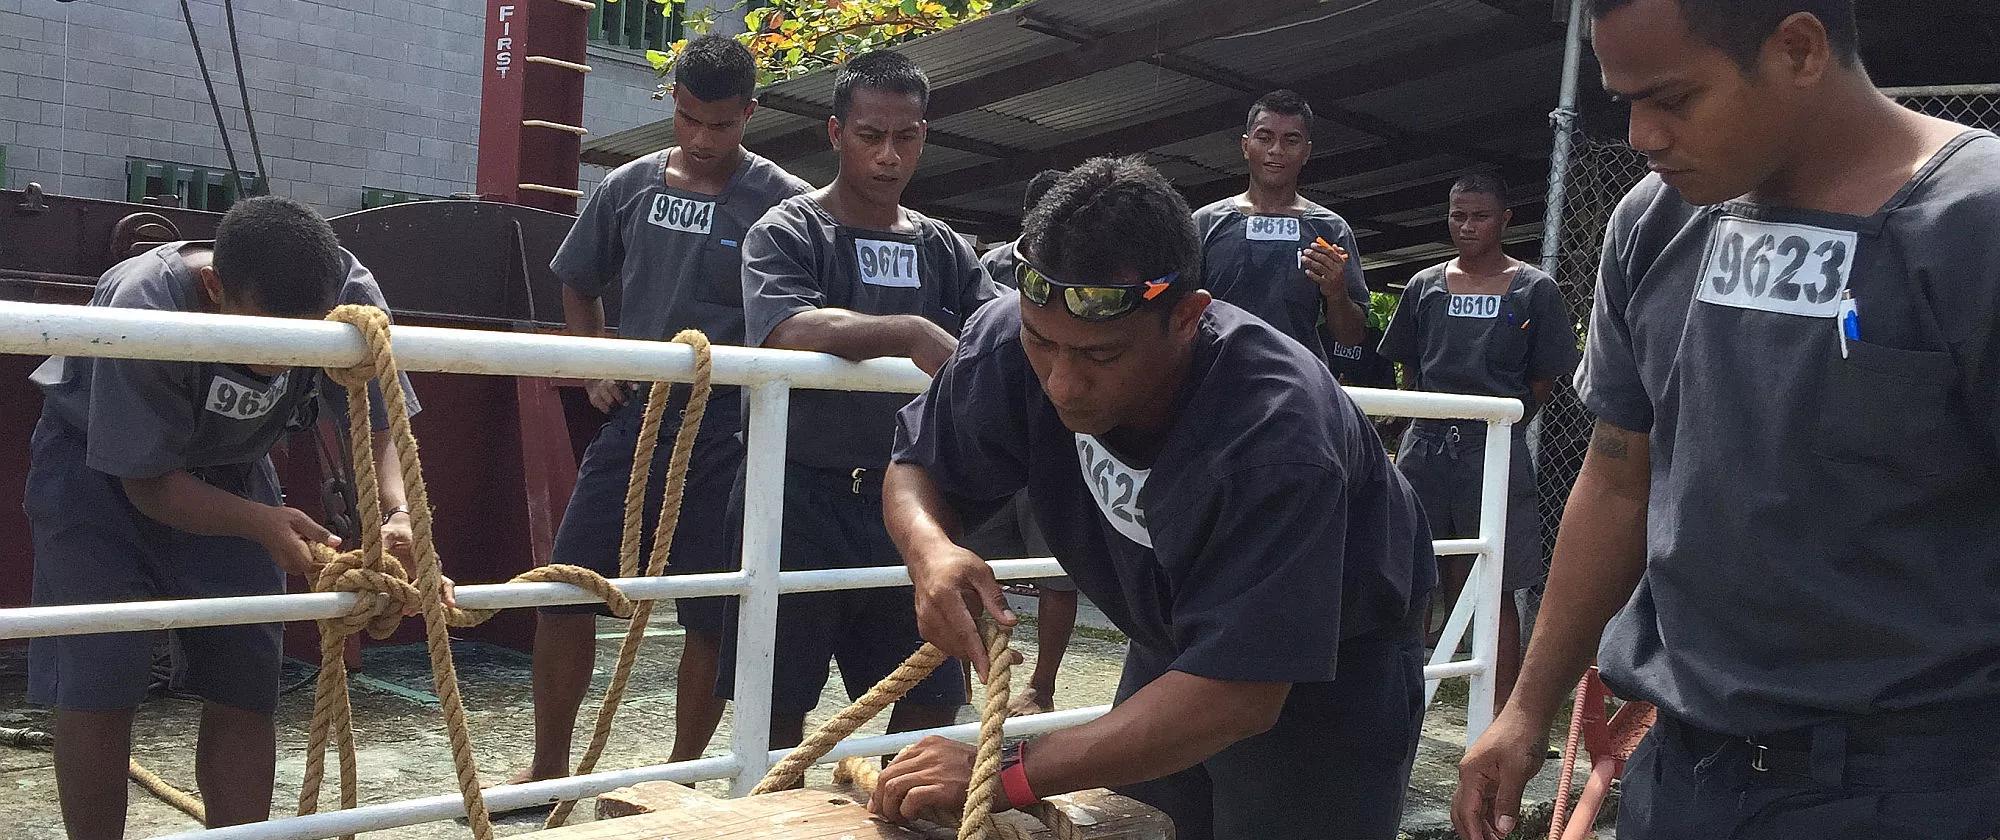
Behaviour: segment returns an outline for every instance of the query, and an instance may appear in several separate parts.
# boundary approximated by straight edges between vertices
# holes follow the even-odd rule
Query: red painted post
[[[482,92],[476,189],[486,199],[574,214],[578,208],[576,197],[565,193],[576,189],[581,137],[567,130],[523,123],[532,119],[562,126],[582,126],[584,74],[574,67],[586,64],[585,41],[589,10],[557,0],[487,0],[486,35],[481,48]]]

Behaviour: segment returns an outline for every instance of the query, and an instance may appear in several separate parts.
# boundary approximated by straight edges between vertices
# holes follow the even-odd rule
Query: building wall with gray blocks
[[[474,189],[485,0],[234,0],[245,79],[272,188],[332,215],[361,208],[363,187],[443,195]],[[0,144],[7,147],[5,186],[18,189],[33,181],[55,194],[124,200],[126,156],[226,169],[225,151],[178,4],[169,0],[0,0]],[[593,46],[586,85],[585,126],[597,137],[666,116],[672,106],[652,99],[656,75],[640,58]],[[241,170],[255,171],[220,0],[194,0],[191,8]],[[585,190],[603,175],[598,167],[579,167]]]

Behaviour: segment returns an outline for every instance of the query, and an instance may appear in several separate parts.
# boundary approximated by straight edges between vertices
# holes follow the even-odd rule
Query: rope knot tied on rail
[[[321,663],[299,808],[301,816],[317,811],[329,738],[339,751],[342,808],[356,807],[358,780],[344,652],[347,637],[363,630],[379,640],[393,633],[405,615],[422,614],[433,678],[470,827],[476,840],[491,840],[494,834],[479,782],[450,647],[449,627],[474,625],[491,617],[495,611],[465,610],[443,604],[444,579],[433,533],[433,518],[400,376],[391,347],[389,315],[374,307],[345,305],[328,314],[328,319],[357,327],[367,349],[361,364],[327,371],[347,392],[347,423],[360,523],[382,522],[368,386],[377,383],[411,510],[413,538],[408,564],[386,553],[379,528],[362,528],[360,549],[342,553],[320,545],[313,552],[321,565],[314,577],[314,591],[354,592],[357,602],[348,615],[320,621]],[[581,587],[605,601],[614,614],[632,619],[612,682],[600,707],[597,728],[577,772],[586,774],[602,752],[650,614],[651,601],[634,602],[598,573],[578,566],[551,564],[517,575],[512,582],[561,582]],[[696,375],[672,454],[648,576],[663,573],[678,521],[692,447],[711,393],[712,356],[709,342],[700,332],[688,329],[673,339],[696,350]],[[670,388],[656,383],[647,402],[628,493],[620,566],[621,578],[637,574],[644,495]],[[573,803],[564,801],[549,818],[552,825],[562,822]]]

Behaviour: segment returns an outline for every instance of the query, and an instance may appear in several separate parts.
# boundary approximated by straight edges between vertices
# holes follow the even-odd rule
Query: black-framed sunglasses
[[[1023,297],[1038,306],[1047,306],[1053,298],[1059,297],[1065,310],[1080,320],[1096,322],[1112,320],[1128,314],[1162,294],[1178,276],[1178,272],[1171,272],[1161,277],[1136,284],[1072,284],[1056,280],[1024,258],[1018,258],[1016,269],[1017,286]]]

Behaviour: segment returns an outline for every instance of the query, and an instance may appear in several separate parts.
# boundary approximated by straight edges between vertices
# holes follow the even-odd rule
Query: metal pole
[[[1473,619],[1472,659],[1481,666],[1472,676],[1467,705],[1466,743],[1468,748],[1492,721],[1495,707],[1500,600],[1503,596],[1501,571],[1504,560],[1513,422],[1489,423],[1484,450],[1484,473],[1482,478],[1479,538],[1490,549],[1478,556],[1468,585],[1469,593],[1476,597]]]
[[[1559,267],[1570,155],[1572,149],[1583,36],[1585,25],[1584,12],[1585,0],[1571,0],[1559,105],[1551,115],[1554,134],[1542,235],[1541,270],[1555,277]]]
[[[733,692],[731,748],[739,768],[731,788],[732,796],[746,796],[768,770],[775,639],[779,605],[778,579],[783,515],[790,384],[774,381],[751,389],[748,425],[742,568],[747,579],[745,593],[739,600],[738,644]]]

